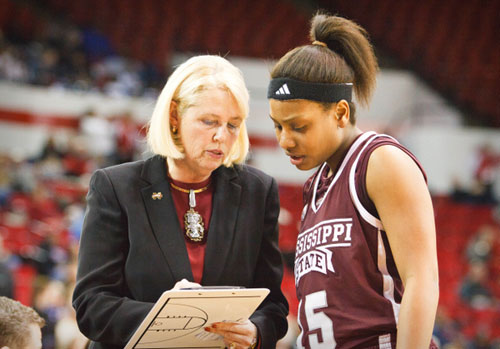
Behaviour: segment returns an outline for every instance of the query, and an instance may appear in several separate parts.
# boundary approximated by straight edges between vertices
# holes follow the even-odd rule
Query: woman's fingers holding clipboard
[[[191,282],[186,279],[182,279],[182,280],[177,282],[172,289],[172,290],[176,290],[194,288],[200,288],[201,286],[200,284],[193,282]]]
[[[204,329],[209,332],[216,333],[224,337],[224,341],[228,348],[250,348],[254,346],[257,341],[257,328],[249,319],[236,322],[217,322],[212,324]]]

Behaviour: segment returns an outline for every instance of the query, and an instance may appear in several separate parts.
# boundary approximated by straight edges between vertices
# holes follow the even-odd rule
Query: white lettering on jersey
[[[332,260],[333,254],[332,249],[338,247],[347,247],[351,246],[351,231],[353,223],[352,218],[342,218],[323,221],[317,224],[313,227],[299,234],[296,247],[295,271],[295,280],[297,285],[302,276],[312,271],[320,272],[326,275],[328,271],[335,273]]]

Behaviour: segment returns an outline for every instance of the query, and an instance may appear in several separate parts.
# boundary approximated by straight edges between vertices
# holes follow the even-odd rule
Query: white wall
[[[452,189],[452,185],[455,180],[467,187],[472,185],[472,178],[474,166],[477,159],[476,155],[480,146],[487,144],[491,146],[500,155],[500,131],[491,129],[471,128],[453,128],[425,126],[413,129],[412,132],[408,132],[404,140],[406,145],[412,150],[422,164],[426,171],[429,178],[429,186],[432,191],[437,192],[447,192]],[[495,189],[500,196],[500,169],[497,169]]]
[[[46,127],[35,125],[18,124],[9,122],[0,122],[0,152],[9,154],[16,159],[23,159],[30,156],[33,156],[39,153],[40,149],[44,144],[48,135]]]
[[[0,81],[0,108],[9,110],[30,112],[34,114],[45,115],[59,115],[65,117],[77,117],[90,109],[92,109],[98,113],[108,116],[116,115],[125,111],[131,111],[138,120],[147,120],[154,105],[154,100],[139,98],[119,98],[106,96],[100,93],[86,93],[75,91],[70,91],[59,88],[45,88],[25,85],[3,81]]]

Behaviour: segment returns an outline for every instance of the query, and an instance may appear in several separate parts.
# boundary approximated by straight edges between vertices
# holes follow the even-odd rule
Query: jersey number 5
[[[307,295],[303,306],[309,332],[319,329],[321,334],[322,340],[320,344],[318,333],[313,333],[309,334],[309,347],[317,349],[330,349],[335,348],[336,344],[334,337],[333,324],[330,318],[321,311],[316,311],[319,309],[328,307],[326,292],[323,290]],[[302,343],[302,333],[297,340],[297,348],[303,348]],[[299,324],[303,332],[302,324],[299,321]],[[301,314],[300,309],[299,310],[299,314]]]

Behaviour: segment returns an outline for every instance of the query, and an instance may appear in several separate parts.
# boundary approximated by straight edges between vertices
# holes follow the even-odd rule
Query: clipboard
[[[148,349],[159,348],[164,349],[183,348],[196,349],[221,348],[225,347],[222,337],[213,333],[207,332],[203,329],[215,322],[234,322],[248,319],[270,292],[268,288],[250,288],[221,287],[217,286],[165,291],[160,297],[126,345],[125,349]]]

